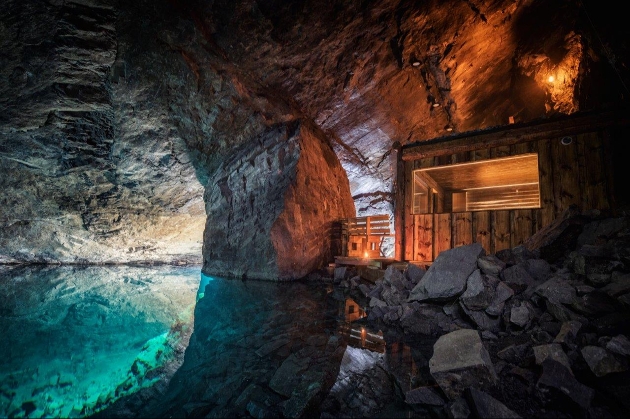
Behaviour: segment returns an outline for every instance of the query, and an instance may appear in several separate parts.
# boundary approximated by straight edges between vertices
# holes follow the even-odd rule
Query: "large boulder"
[[[271,280],[288,280],[301,278],[330,262],[333,256],[332,239],[333,221],[354,216],[355,210],[346,175],[324,134],[311,123],[303,120],[274,126],[257,140],[244,146],[233,154],[208,181],[205,195],[207,219],[204,235],[203,271],[210,275]]]
[[[446,301],[456,297],[464,292],[468,279],[477,268],[477,259],[481,256],[485,255],[485,251],[479,243],[472,244],[458,247],[444,251],[438,256],[419,282],[412,290],[407,301],[423,301],[427,300],[440,301]]]
[[[464,390],[469,387],[479,388],[494,384],[498,378],[488,352],[484,346],[478,331],[469,329],[461,329],[441,336],[435,343],[433,354],[429,362],[430,373],[447,397],[452,400],[462,395]]]

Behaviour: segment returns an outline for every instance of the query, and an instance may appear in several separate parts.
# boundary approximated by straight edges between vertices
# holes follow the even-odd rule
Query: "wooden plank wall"
[[[538,153],[541,207],[537,209],[502,210],[411,215],[411,182],[406,182],[404,212],[404,260],[431,262],[442,251],[458,246],[479,242],[489,254],[518,246],[537,231],[550,223],[572,204],[576,204],[583,210],[595,209],[610,210],[612,200],[608,172],[609,168],[605,163],[603,134],[598,132],[573,135],[573,142],[567,146],[560,143],[561,138],[554,138],[427,158],[404,162],[406,179],[411,179],[411,174],[414,169],[472,161],[476,161],[534,152]]]

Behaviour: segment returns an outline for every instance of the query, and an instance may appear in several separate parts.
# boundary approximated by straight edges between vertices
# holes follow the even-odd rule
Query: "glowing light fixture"
[[[547,80],[548,80],[549,83],[553,83],[555,81],[555,77],[552,75],[550,75]]]
[[[420,62],[416,61],[411,64],[415,67],[416,67],[420,66]]]

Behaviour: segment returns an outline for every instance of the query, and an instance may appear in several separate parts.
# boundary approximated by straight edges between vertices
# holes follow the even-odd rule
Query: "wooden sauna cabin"
[[[595,209],[614,214],[618,209],[620,201],[626,201],[628,188],[623,177],[628,160],[623,155],[624,143],[630,142],[629,113],[628,109],[585,114],[577,114],[525,124],[513,124],[502,128],[468,133],[395,147],[397,158],[397,170],[395,188],[395,259],[429,266],[441,251],[478,241],[489,254],[515,247],[559,216],[571,205],[576,204],[582,212]]]

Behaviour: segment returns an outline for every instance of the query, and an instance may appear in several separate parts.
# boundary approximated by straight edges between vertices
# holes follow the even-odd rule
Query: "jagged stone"
[[[519,305],[512,306],[510,313],[510,323],[514,324],[522,328],[526,327],[531,321],[533,317],[532,309],[530,308],[528,303],[524,302]]]
[[[365,284],[359,284],[358,287],[362,294],[366,297],[368,297],[371,291],[370,287]]]
[[[498,280],[492,281],[492,277],[482,276],[480,270],[476,269],[470,276],[467,281],[466,291],[458,298],[469,310],[484,310],[492,303],[495,297],[495,290]]]
[[[496,256],[503,261],[508,265],[512,265],[521,264],[529,259],[537,258],[538,256],[537,251],[532,251],[522,244],[513,248],[506,249],[496,252]]]
[[[595,392],[590,388],[579,382],[566,367],[557,361],[547,358],[542,364],[543,371],[536,385],[541,393],[541,396],[546,404],[552,406],[559,406],[555,403],[568,404],[573,407],[572,411],[577,411],[582,417],[590,406]]]
[[[535,288],[535,293],[544,297],[548,300],[558,303],[569,304],[573,303],[577,294],[575,288],[564,280],[563,279],[554,277]]]
[[[630,356],[630,340],[626,336],[622,335],[617,335],[610,340],[606,345],[606,349],[610,351],[619,355],[626,356]]]
[[[388,306],[386,302],[375,297],[372,297],[370,300],[370,304],[369,302],[370,307],[386,307]]]
[[[562,323],[560,330],[554,339],[554,343],[557,343],[565,345],[570,345],[575,344],[578,333],[582,326],[582,322],[571,320]]]
[[[574,320],[579,322],[583,324],[588,324],[589,322],[586,317],[580,315],[574,312],[560,303],[557,303],[546,299],[545,303],[547,311],[555,318],[559,321],[564,322]]]
[[[493,299],[490,305],[486,309],[486,313],[492,316],[501,316],[504,310],[505,302],[509,300],[514,294],[514,290],[510,287],[504,283],[499,281],[495,289],[495,294]]]
[[[524,343],[519,345],[513,344],[508,346],[502,349],[497,352],[497,357],[512,364],[520,364],[527,355],[532,345],[529,343]]]
[[[571,308],[580,313],[585,315],[598,317],[607,313],[612,313],[625,310],[624,309],[623,305],[616,299],[601,291],[596,290],[575,298],[571,304]]]
[[[492,254],[479,257],[477,263],[483,274],[489,275],[498,276],[502,270],[506,268],[506,263],[500,260],[496,255]]]
[[[484,392],[474,388],[469,388],[466,392],[466,397],[469,401],[473,413],[479,418],[520,418],[522,417],[493,397]]]
[[[469,406],[464,397],[459,397],[454,400],[450,401],[445,408],[446,414],[449,419],[468,419],[471,415],[471,411]]]
[[[630,274],[623,274],[619,275],[612,275],[612,280],[609,284],[599,289],[604,292],[605,292],[611,296],[616,297],[626,293],[630,292]]]
[[[405,402],[412,405],[422,405],[441,406],[445,404],[444,400],[436,391],[429,387],[420,387],[407,391],[405,394]]]
[[[478,243],[457,247],[440,253],[418,284],[414,287],[409,296],[408,301],[422,301],[426,300],[443,301],[455,298],[464,291],[468,277],[477,269],[477,258],[485,253],[483,247]]]
[[[543,259],[527,259],[523,264],[523,266],[528,273],[533,277],[536,282],[541,282],[547,280],[552,274],[551,267],[548,262]]]
[[[460,300],[460,307],[464,312],[473,322],[480,330],[484,330],[489,331],[496,333],[500,331],[501,322],[501,318],[496,316],[492,316],[488,315],[485,311],[481,310],[469,310]]]
[[[506,268],[502,271],[500,275],[502,280],[506,283],[524,287],[523,289],[531,285],[534,285],[536,281],[527,271],[521,264]]]
[[[414,285],[418,284],[426,272],[426,270],[413,264],[414,263],[409,263],[405,272],[405,275],[409,281],[411,281]]]
[[[627,371],[628,369],[628,363],[626,359],[618,356],[607,350],[598,346],[586,346],[581,349],[581,354],[591,370],[597,377],[602,377],[611,373]]]
[[[451,321],[443,312],[441,307],[430,304],[425,304],[413,303],[408,305],[403,306],[403,312],[400,318],[400,325],[406,333],[438,336],[443,333],[450,331],[449,325]]]
[[[333,257],[330,231],[334,221],[356,215],[346,175],[323,132],[309,120],[296,120],[289,123],[281,124],[261,134],[258,139],[233,150],[209,179],[204,195],[207,219],[204,235],[204,264],[202,269],[206,274],[239,278],[253,278],[271,280],[293,280],[303,278],[309,273],[322,267]],[[319,210],[324,205],[327,211]],[[267,174],[261,178],[262,170]]]
[[[577,248],[580,249],[586,245],[595,245],[598,240],[610,238],[619,232],[628,227],[628,220],[624,217],[619,217],[615,218],[610,218],[592,221],[584,225],[583,229],[577,240]]]
[[[434,345],[433,355],[429,362],[430,373],[447,397],[452,400],[460,396],[467,387],[481,387],[495,383],[498,379],[489,355],[480,338],[479,332],[468,329],[461,329],[441,336]]]
[[[563,350],[561,345],[556,343],[557,344],[551,344],[535,346],[533,347],[536,365],[541,365],[545,360],[549,358],[555,360],[563,365],[572,373],[570,360],[566,354]]]

